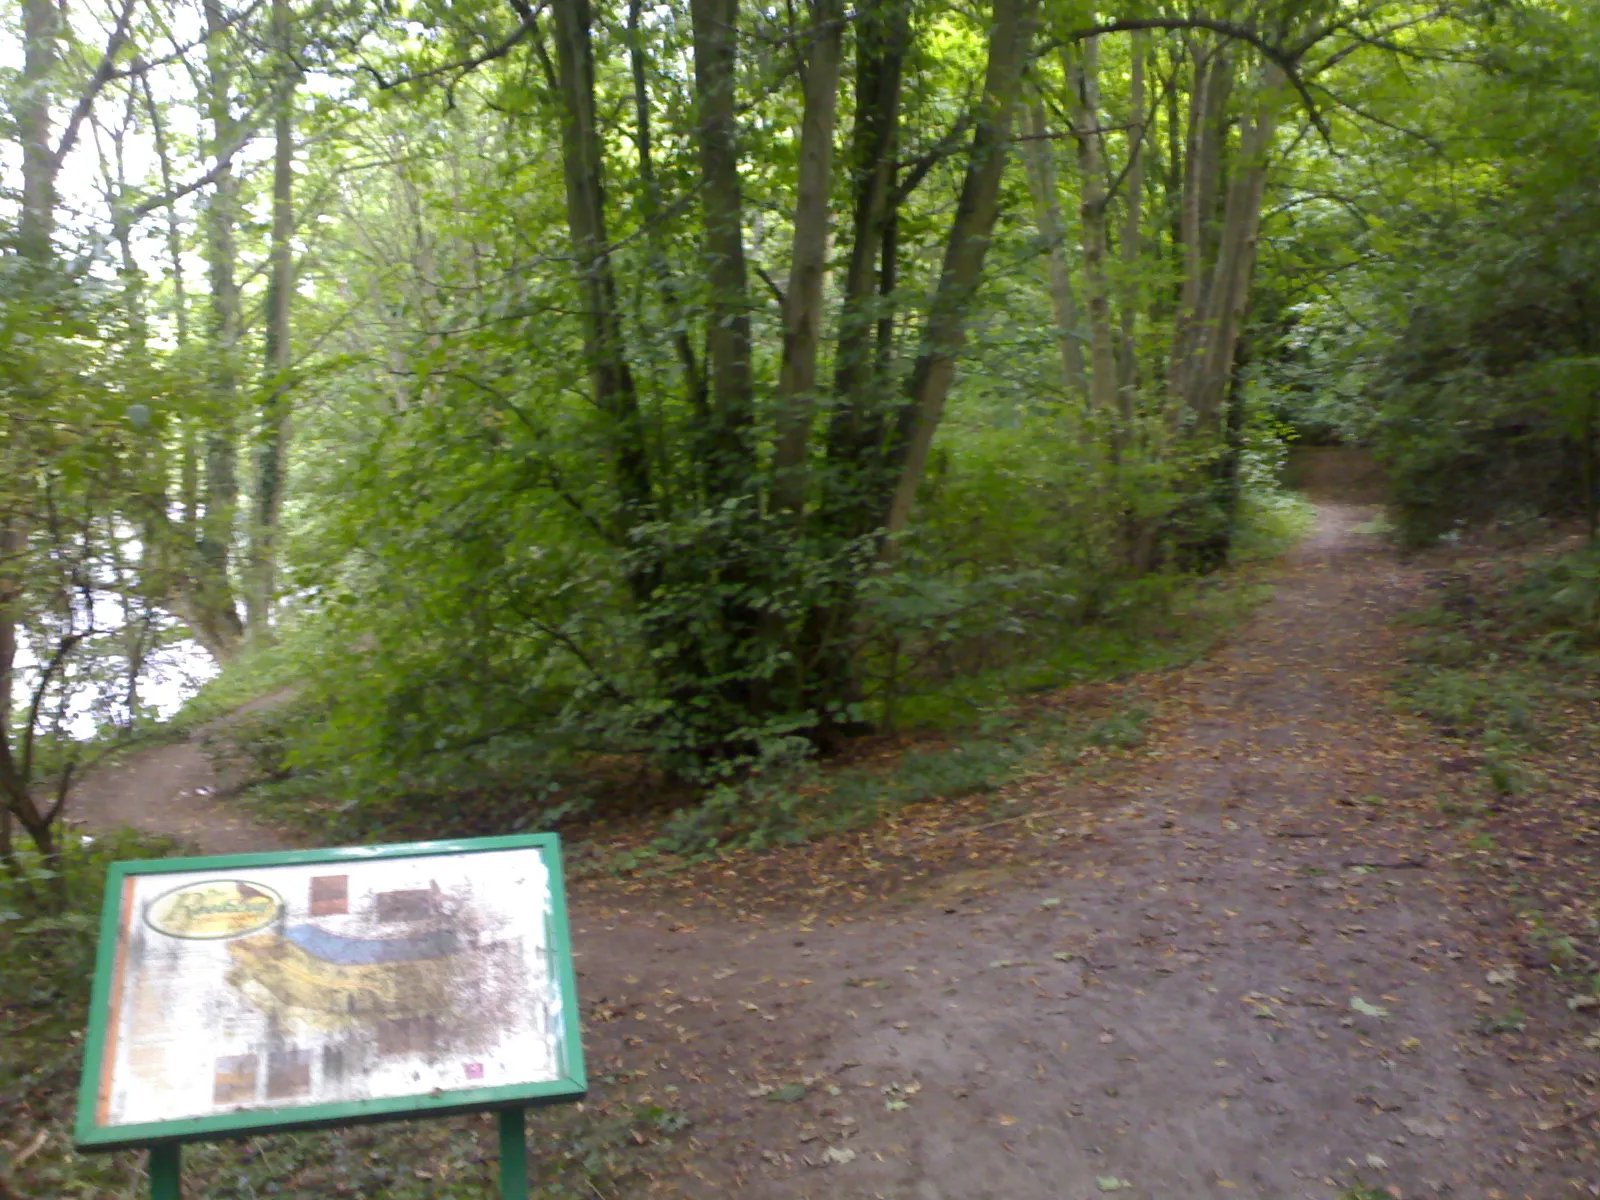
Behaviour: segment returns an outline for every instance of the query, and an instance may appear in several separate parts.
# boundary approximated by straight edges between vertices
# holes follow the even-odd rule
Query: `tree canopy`
[[[0,79],[7,114],[0,264],[0,770],[5,844],[16,821],[46,850],[79,759],[71,724],[87,689],[102,723],[136,724],[152,653],[190,637],[218,662],[287,655],[299,690],[293,763],[350,789],[429,793],[445,780],[513,773],[522,788],[573,756],[628,753],[702,784],[841,746],[893,717],[895,698],[918,680],[1021,658],[1176,576],[1224,564],[1252,490],[1267,487],[1284,436],[1372,441],[1388,459],[1406,535],[1421,541],[1509,504],[1596,515],[1600,303],[1594,258],[1597,13],[1553,0],[1423,4],[1388,0],[1212,0],[1199,4],[904,0],[796,4],[257,0],[12,0]]]

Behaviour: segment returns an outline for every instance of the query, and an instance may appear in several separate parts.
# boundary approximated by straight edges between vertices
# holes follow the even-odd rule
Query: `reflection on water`
[[[90,604],[79,604],[73,618],[79,631],[91,614],[94,633],[78,645],[59,673],[42,707],[45,728],[58,729],[74,738],[87,739],[106,726],[126,726],[134,715],[168,720],[204,683],[217,676],[218,665],[170,614],[143,605],[132,612],[124,597],[110,592],[94,592]],[[41,660],[47,661],[61,633],[58,629],[22,631],[15,662],[18,684],[14,694],[19,709],[25,709],[37,685]],[[137,660],[137,672],[129,665]]]

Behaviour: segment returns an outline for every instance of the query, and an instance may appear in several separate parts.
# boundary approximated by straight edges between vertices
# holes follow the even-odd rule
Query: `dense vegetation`
[[[1372,441],[1391,465],[1401,531],[1418,542],[1491,514],[1596,512],[1593,60],[1600,24],[1582,5],[1271,0],[1191,6],[872,0],[862,5],[470,4],[125,0],[108,10],[19,0],[0,80],[9,115],[0,269],[0,713],[0,854],[20,825],[48,859],[90,721],[108,736],[149,722],[152,677],[181,638],[228,666],[221,694],[279,684],[294,689],[251,743],[276,786],[366,809],[509,796],[513,822],[549,820],[578,805],[569,781],[624,759],[711,801],[687,840],[752,825],[729,811],[776,792],[761,782],[905,720],[950,720],[956,682],[972,717],[1003,690],[1058,685],[1085,672],[1085,635],[1129,639],[1194,606],[1190,580],[1227,562],[1262,523],[1293,524],[1274,487],[1286,436]]]

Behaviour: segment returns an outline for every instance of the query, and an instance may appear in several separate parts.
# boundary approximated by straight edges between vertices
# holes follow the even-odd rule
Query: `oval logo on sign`
[[[152,901],[146,909],[145,918],[150,927],[163,934],[180,939],[218,939],[238,936],[260,930],[273,922],[283,910],[283,901],[275,891],[262,885],[233,880],[221,880],[188,885],[170,891]]]

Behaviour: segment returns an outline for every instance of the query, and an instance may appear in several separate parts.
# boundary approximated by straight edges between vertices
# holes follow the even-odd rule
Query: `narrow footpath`
[[[1153,682],[1159,709],[1145,746],[1091,779],[1029,780],[1023,802],[1043,813],[1027,853],[981,829],[967,836],[963,870],[908,879],[887,902],[790,895],[740,914],[703,903],[721,878],[718,868],[644,889],[581,883],[572,899],[593,1103],[662,1103],[689,1120],[632,1195],[733,1195],[781,1200],[1089,1200],[1110,1193],[1167,1200],[1340,1200],[1379,1186],[1398,1199],[1537,1200],[1600,1195],[1590,1103],[1597,1054],[1580,1047],[1593,1019],[1566,1008],[1564,984],[1522,958],[1511,917],[1479,882],[1439,801],[1463,783],[1447,769],[1450,749],[1391,711],[1384,688],[1401,650],[1393,615],[1420,602],[1424,567],[1401,562],[1362,527],[1376,510],[1327,501],[1313,533],[1284,563],[1275,594],[1216,656]],[[131,811],[142,827],[190,836],[210,852],[255,847],[277,836],[229,815],[193,746],[160,748],[92,782],[76,815],[99,824]]]

